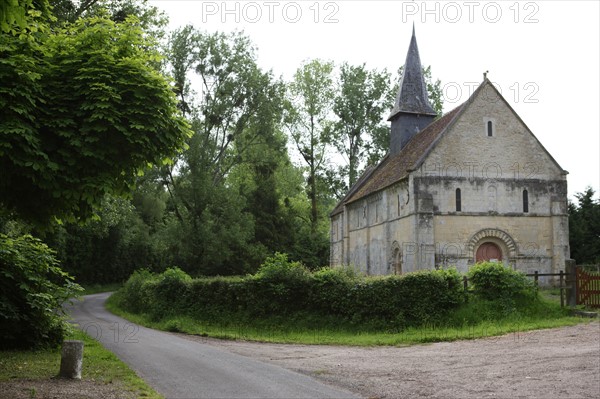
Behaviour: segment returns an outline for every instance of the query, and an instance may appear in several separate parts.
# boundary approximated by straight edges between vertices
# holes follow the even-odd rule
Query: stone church
[[[567,195],[567,174],[543,146],[485,75],[483,81],[466,102],[438,118],[428,99],[414,29],[412,36],[397,97],[389,118],[391,128],[389,152],[378,165],[369,167],[331,213],[331,265],[350,265],[369,275],[400,274],[418,270],[456,266],[459,271],[467,271],[470,265],[482,260],[496,260],[523,272],[558,273],[570,255],[568,234]]]

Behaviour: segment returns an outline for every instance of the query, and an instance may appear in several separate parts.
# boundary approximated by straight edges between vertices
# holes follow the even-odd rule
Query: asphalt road
[[[207,344],[184,339],[171,334],[138,326],[110,313],[104,309],[104,303],[110,294],[104,293],[86,296],[83,301],[75,303],[70,309],[71,318],[80,328],[99,341],[133,369],[156,390],[167,398],[321,398],[359,398],[352,393],[326,385],[308,376],[250,358],[231,353],[224,349],[211,346]]]

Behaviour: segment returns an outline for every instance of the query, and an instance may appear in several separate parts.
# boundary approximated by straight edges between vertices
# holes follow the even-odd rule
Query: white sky
[[[303,60],[314,58],[357,64],[366,63],[369,68],[387,69],[394,72],[404,63],[414,21],[422,65],[431,65],[434,78],[441,80],[445,88],[445,112],[450,110],[467,99],[473,86],[482,82],[482,72],[489,70],[488,76],[499,88],[507,100],[553,157],[568,173],[569,198],[591,185],[598,196],[600,189],[600,68],[599,64],[600,40],[600,1],[366,1],[266,0],[251,1],[149,0],[152,4],[167,12],[172,30],[189,23],[208,32],[243,30],[257,47],[260,66],[289,80]]]

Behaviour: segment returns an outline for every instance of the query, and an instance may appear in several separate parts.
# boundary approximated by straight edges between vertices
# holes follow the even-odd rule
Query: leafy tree
[[[570,243],[571,257],[576,260],[578,264],[600,264],[600,200],[594,199],[595,191],[589,186],[585,192],[576,194],[577,204],[570,202],[568,207],[569,213],[569,239]]]
[[[333,110],[337,118],[332,127],[329,140],[346,160],[348,167],[339,170],[347,185],[345,191],[355,183],[360,171],[360,166],[371,146],[371,136],[378,136],[390,129],[384,122],[384,113],[388,111],[388,106],[393,100],[393,93],[390,89],[390,74],[386,71],[368,70],[365,65],[353,66],[345,63],[341,65],[337,92],[334,101]]]
[[[239,33],[225,34],[221,33],[207,34],[188,26],[174,32],[169,41],[169,66],[175,82],[175,90],[181,110],[192,123],[194,134],[188,142],[189,147],[172,167],[163,168],[163,182],[170,196],[169,204],[178,222],[185,240],[178,248],[191,272],[215,274],[245,273],[252,266],[248,260],[262,258],[262,250],[255,245],[256,223],[259,231],[266,231],[260,225],[269,221],[260,210],[266,208],[276,211],[272,197],[267,199],[267,193],[246,190],[247,198],[240,190],[240,185],[233,184],[232,175],[242,173],[241,165],[246,165],[245,174],[255,183],[260,177],[262,185],[267,184],[281,159],[281,155],[272,155],[285,152],[285,143],[276,132],[282,112],[283,84],[258,67],[254,48],[248,38]],[[259,208],[255,207],[259,193],[264,196]],[[199,84],[198,91],[193,90],[191,81]]]
[[[34,22],[40,19],[46,19],[51,15],[48,0],[5,0],[0,3],[0,33],[6,33],[11,32],[13,33],[27,31],[33,32],[37,31],[37,27]]]
[[[151,163],[162,164],[182,148],[189,131],[185,120],[178,115],[175,98],[167,80],[154,68],[160,56],[152,47],[152,42],[133,18],[119,24],[99,17],[78,21],[45,35],[19,34],[4,34],[0,36],[0,129],[2,136],[0,143],[0,168],[3,172],[0,188],[0,204],[27,220],[46,226],[54,216],[68,221],[88,217],[106,194],[126,194],[137,176]]]
[[[27,221],[46,228],[56,218],[71,220],[88,218],[108,193],[121,194],[128,192],[137,175],[153,163],[162,164],[182,148],[189,131],[187,123],[178,113],[176,99],[166,78],[156,69],[160,59],[155,43],[145,33],[137,20],[128,18],[120,24],[101,17],[81,19],[70,25],[48,27],[55,19],[48,11],[48,2],[32,0],[19,4],[11,0],[7,8],[4,1],[0,6],[0,168],[0,229],[16,235],[27,229]],[[0,340],[2,348],[56,344],[63,338],[66,324],[59,315],[63,302],[79,292],[70,277],[59,268],[54,253],[38,240],[26,235],[19,237],[0,235]]]
[[[45,346],[54,346],[60,343],[67,327],[61,316],[63,303],[80,292],[82,288],[72,282],[72,278],[59,268],[54,252],[39,240],[27,235],[15,238],[0,234],[0,349],[17,348],[27,348]]]
[[[53,13],[56,18],[55,24],[74,23],[78,18],[103,17],[107,17],[113,21],[118,23],[125,22],[127,18],[133,16],[137,18],[140,25],[146,34],[155,39],[160,39],[164,37],[168,19],[166,15],[156,7],[149,5],[148,0],[83,0],[79,1],[69,0],[50,0]]]
[[[319,175],[323,173],[325,168],[327,143],[326,136],[333,104],[332,100],[334,92],[333,79],[333,63],[319,60],[312,60],[304,63],[296,72],[288,90],[288,106],[286,120],[287,127],[298,151],[307,167],[307,192],[311,205],[310,219],[312,232],[316,232],[319,221],[318,199],[319,195],[318,182]]]

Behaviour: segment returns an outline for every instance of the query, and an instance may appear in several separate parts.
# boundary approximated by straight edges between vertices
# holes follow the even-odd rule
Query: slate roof
[[[441,136],[456,119],[469,101],[467,101],[433,122],[413,137],[398,154],[391,156],[387,154],[377,166],[368,168],[331,213],[331,217],[343,211],[344,206],[392,185],[408,177],[409,172],[417,168]]]
[[[404,65],[403,74],[399,85],[399,89],[394,106],[388,119],[390,121],[395,118],[398,113],[409,113],[431,115],[437,115],[429,101],[425,83],[422,73],[422,68],[415,34],[414,25],[411,40]]]

